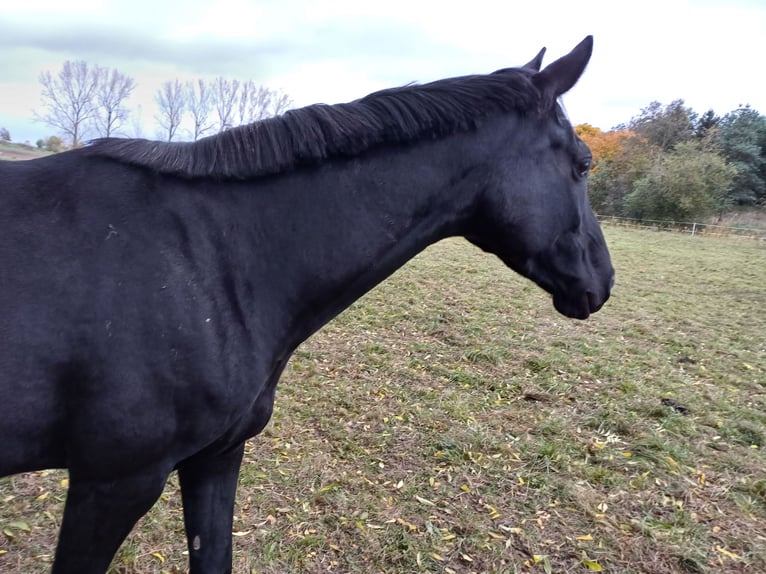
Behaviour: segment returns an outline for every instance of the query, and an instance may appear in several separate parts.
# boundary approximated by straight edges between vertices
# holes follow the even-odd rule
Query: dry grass
[[[23,160],[39,158],[50,154],[29,145],[17,143],[4,142],[0,142],[0,160]]]
[[[263,434],[248,444],[235,517],[235,572],[279,573],[284,572],[553,572],[672,573],[766,571],[766,313],[766,246],[760,243],[608,228],[607,235],[619,275],[613,299],[588,322],[571,321],[556,315],[546,294],[461,241],[451,240],[432,247],[299,348],[282,380],[273,421]],[[49,567],[64,498],[63,471],[22,475],[0,481],[0,569],[4,572],[45,572]],[[184,572],[186,567],[179,492],[173,478],[161,500],[120,550],[112,572]]]

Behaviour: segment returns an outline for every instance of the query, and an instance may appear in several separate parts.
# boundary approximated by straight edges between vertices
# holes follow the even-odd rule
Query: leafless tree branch
[[[155,117],[162,129],[168,141],[172,141],[182,120],[186,105],[186,92],[183,85],[178,79],[171,81],[165,81],[154,97],[159,109],[159,113]]]

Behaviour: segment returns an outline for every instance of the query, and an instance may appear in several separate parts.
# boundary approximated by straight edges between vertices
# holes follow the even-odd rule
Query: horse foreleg
[[[244,442],[226,453],[189,459],[178,466],[178,471],[182,495],[185,526],[187,535],[190,567],[190,574],[211,573],[230,573],[232,566],[232,529],[234,506],[238,475],[244,449]]]
[[[102,574],[106,572],[118,548],[136,523],[152,506],[162,492],[169,473],[154,468],[153,471],[118,479],[92,479],[80,477],[75,473],[71,474],[61,529],[52,572],[56,574]]]

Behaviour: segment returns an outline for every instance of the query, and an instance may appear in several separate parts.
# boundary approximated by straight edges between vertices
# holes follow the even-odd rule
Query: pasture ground
[[[573,572],[654,573],[766,572],[766,244],[752,240],[717,239],[606,227],[618,278],[613,297],[603,310],[584,323],[557,316],[546,294],[459,239],[434,245],[299,348],[281,382],[273,421],[262,435],[248,443],[236,508],[234,571],[238,573]],[[50,567],[65,494],[66,473],[47,471],[0,479],[0,572],[46,572]],[[122,547],[112,568],[113,573],[186,572],[180,495],[174,477],[159,502]]]
[[[38,158],[50,154],[29,145],[17,143],[5,142],[0,142],[0,160],[22,160]]]

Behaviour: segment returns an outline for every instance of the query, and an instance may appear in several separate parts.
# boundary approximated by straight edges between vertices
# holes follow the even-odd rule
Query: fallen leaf
[[[716,546],[716,550],[720,553],[736,561],[743,561],[742,557],[719,546]]]
[[[498,518],[501,516],[497,509],[492,506],[493,505],[485,504],[485,508],[489,511],[490,517],[493,520]]]
[[[587,559],[583,559],[582,562],[590,571],[595,572],[602,572],[603,570],[602,566],[596,561],[591,560]]]
[[[433,559],[438,561],[440,562],[444,562],[445,560],[442,556],[436,553],[430,553],[430,555]]]
[[[157,551],[158,552],[152,552],[151,555],[152,556],[156,558],[160,563],[164,563],[165,562],[165,558],[161,553]]]
[[[577,535],[576,540],[585,541],[592,541],[593,539],[592,535],[588,534],[586,535],[578,536]]]

